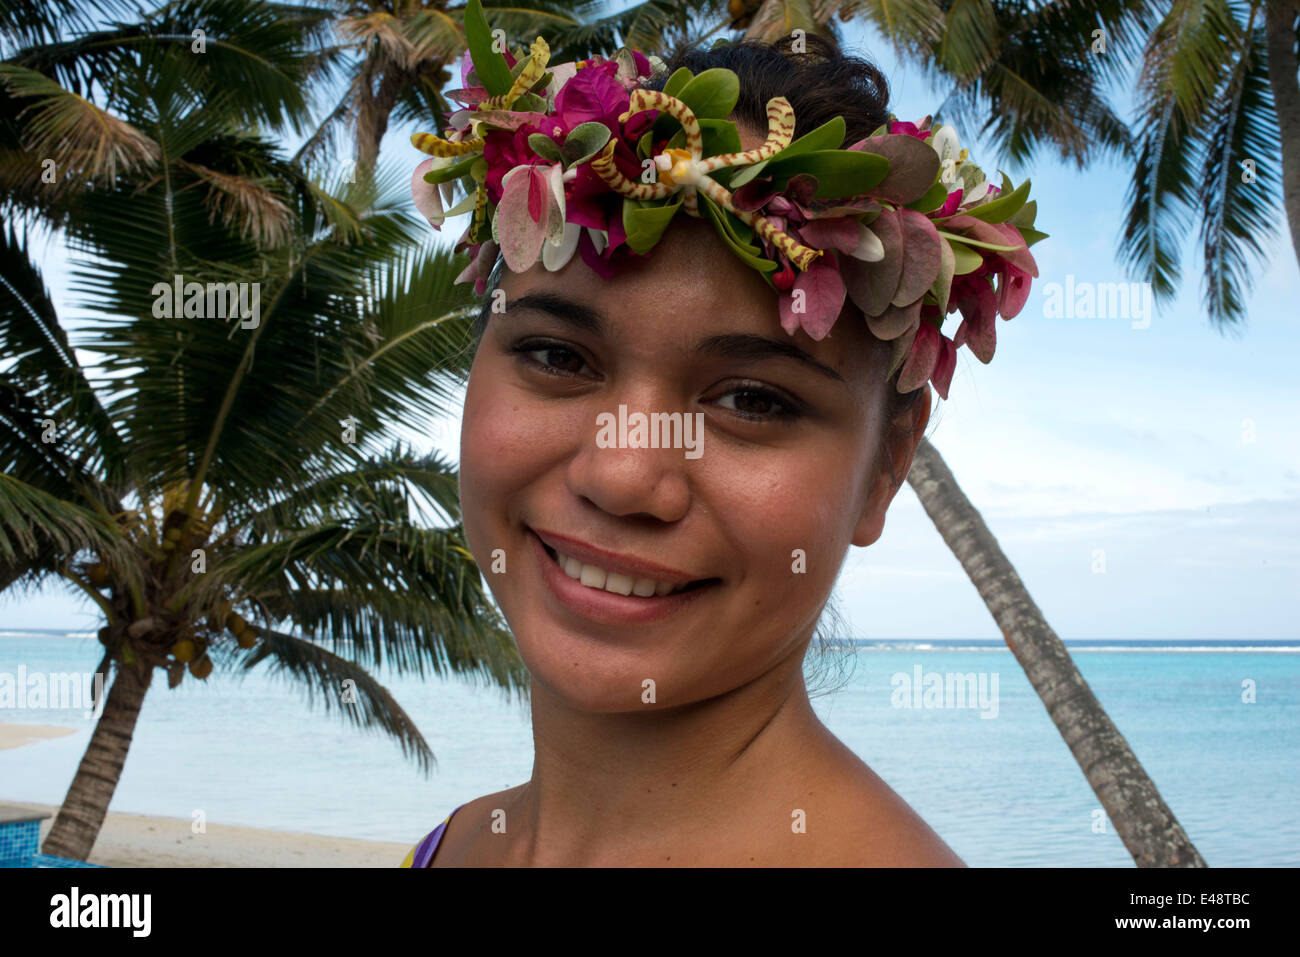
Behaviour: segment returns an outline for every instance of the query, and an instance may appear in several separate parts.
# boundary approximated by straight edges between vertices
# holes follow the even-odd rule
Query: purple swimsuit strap
[[[413,868],[424,868],[429,867],[435,855],[446,828],[451,819],[464,805],[462,804],[450,813],[445,820],[441,823],[428,835],[417,846],[411,866]]]

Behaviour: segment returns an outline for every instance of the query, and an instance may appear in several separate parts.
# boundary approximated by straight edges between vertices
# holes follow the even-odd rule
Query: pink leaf
[[[919,387],[929,380],[939,356],[941,334],[928,322],[921,322],[918,329],[907,359],[899,375],[898,386],[900,392],[910,392]]]
[[[879,315],[888,307],[898,287],[903,264],[902,226],[896,210],[885,210],[871,223],[871,228],[881,242],[884,252],[883,258],[876,262],[853,261],[844,263],[844,279],[853,302],[868,316]]]
[[[996,328],[997,302],[991,285],[985,278],[964,284],[955,300],[957,306],[963,316],[963,320],[957,331],[954,341],[957,347],[965,343],[981,362],[988,364],[993,357],[996,345]]]
[[[846,294],[846,289],[837,269],[828,263],[818,262],[798,275],[790,292],[781,295],[779,305],[782,327],[791,334],[800,326],[815,342],[825,338],[842,311]]]
[[[499,239],[501,250],[507,265],[514,272],[526,272],[537,260],[546,232],[546,223],[539,220],[542,209],[541,197],[548,188],[543,174],[529,167],[515,169],[506,183],[494,220],[494,233]],[[535,202],[538,209],[538,217],[532,215]]]
[[[546,177],[535,167],[529,167],[522,175],[527,176],[528,200],[528,214],[535,222],[540,223],[545,222],[547,207],[547,197],[550,187]]]
[[[437,158],[431,157],[416,165],[411,180],[411,190],[414,203],[417,209],[435,229],[439,230],[444,220],[444,211],[438,187],[425,181],[425,174],[434,168]]]
[[[955,369],[956,355],[956,350],[953,342],[939,332],[939,353],[931,376],[931,380],[942,399],[947,399],[952,376]]]
[[[921,298],[938,277],[942,263],[942,252],[940,248],[945,241],[939,234],[934,224],[924,215],[914,210],[900,209],[898,213],[903,227],[903,259],[898,288],[891,301],[894,305],[906,306]]]
[[[1029,295],[1031,282],[1030,276],[1010,263],[1004,263],[1005,268],[997,273],[998,284],[997,295],[997,311],[1005,319],[1009,319],[1017,315],[1022,309]]]
[[[837,217],[839,218],[816,219],[810,220],[799,228],[799,235],[804,244],[813,248],[825,250],[830,249],[851,253],[856,249],[861,238],[861,227],[857,219],[852,217]]]
[[[911,331],[920,320],[922,301],[918,299],[908,307],[900,307],[891,305],[879,316],[866,316],[867,325],[873,336],[884,341],[891,341]]]

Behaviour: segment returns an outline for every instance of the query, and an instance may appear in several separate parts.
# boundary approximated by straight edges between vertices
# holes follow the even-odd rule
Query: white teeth
[[[634,578],[626,575],[610,572],[608,575],[604,587],[607,591],[626,596],[631,594],[634,583]]]
[[[663,596],[683,589],[685,585],[662,582],[647,578],[636,578],[620,573],[610,572],[597,566],[586,564],[572,557],[556,552],[556,560],[566,575],[586,586],[626,596],[634,594],[640,597]]]

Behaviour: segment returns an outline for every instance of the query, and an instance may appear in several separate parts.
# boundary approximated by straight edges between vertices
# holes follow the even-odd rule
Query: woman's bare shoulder
[[[475,798],[461,805],[451,816],[439,845],[434,861],[436,866],[451,866],[469,863],[481,858],[484,845],[479,839],[488,832],[495,818],[499,819],[524,785],[514,787]]]
[[[965,867],[965,863],[898,793],[844,745],[819,783],[823,798],[815,803],[825,819],[812,849],[818,866],[885,867]],[[814,833],[811,820],[807,831]]]

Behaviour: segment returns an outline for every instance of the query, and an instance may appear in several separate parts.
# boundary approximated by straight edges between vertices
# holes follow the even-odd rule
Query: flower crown
[[[657,91],[644,87],[668,73],[662,60],[630,50],[548,68],[549,48],[540,36],[527,52],[498,52],[478,0],[471,0],[464,15],[469,49],[462,61],[463,88],[447,94],[464,107],[450,114],[448,135],[414,134],[412,144],[432,157],[418,164],[411,179],[415,205],[436,229],[449,216],[473,211],[471,222],[455,249],[470,251],[470,264],[456,281],[472,281],[481,296],[499,250],[509,269],[520,273],[541,261],[548,270],[559,270],[577,252],[598,275],[613,276],[621,263],[650,253],[677,212],[709,217],[726,246],[778,291],[780,324],[790,334],[801,328],[816,341],[828,335],[848,298],[863,312],[872,335],[894,344],[887,377],[900,368],[897,389],[906,393],[930,381],[946,400],[958,348],[965,343],[984,364],[992,361],[998,314],[1007,320],[1021,311],[1038,268],[1027,247],[1046,237],[1033,228],[1037,204],[1027,200],[1030,184],[992,186],[948,126],[891,121],[870,136],[844,149],[845,123],[840,116],[794,140],[795,114],[784,96],[767,101],[767,139],[755,149],[743,150],[735,124],[727,119],[739,97],[739,79],[728,69],[676,70]],[[951,340],[940,330],[948,313],[960,310],[963,318]],[[466,194],[453,205],[457,180]]]

